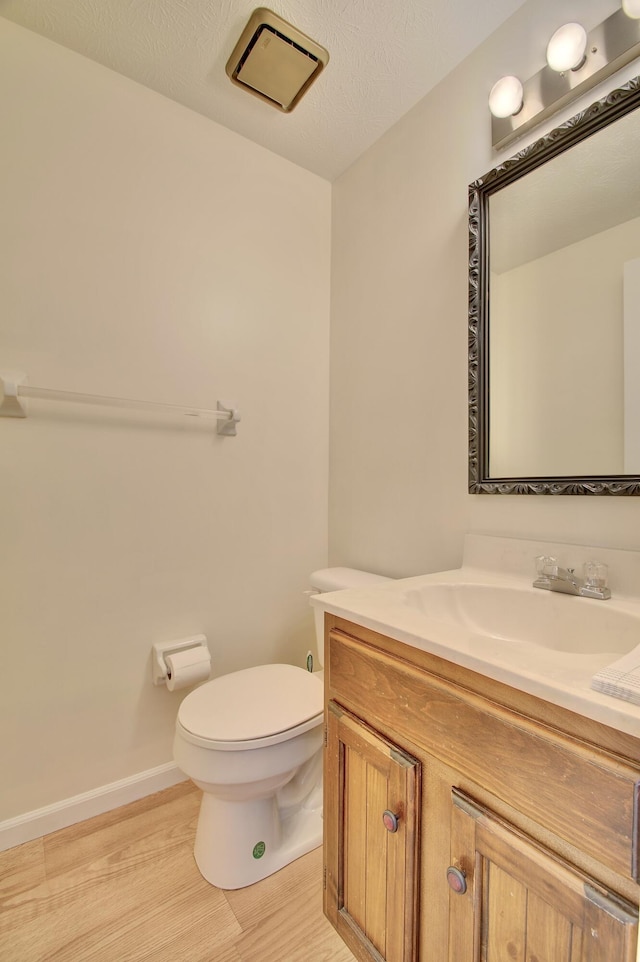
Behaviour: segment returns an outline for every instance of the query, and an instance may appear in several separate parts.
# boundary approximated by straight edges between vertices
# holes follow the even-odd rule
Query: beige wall
[[[200,425],[34,403],[27,421],[1,421],[1,475],[3,694],[0,704],[3,782],[1,820],[170,761],[174,717],[182,695],[150,686],[150,643],[202,630],[210,637],[216,673],[271,659],[300,661],[310,640],[311,623],[303,592],[308,571],[327,562],[328,334],[330,197],[333,193],[332,332],[331,560],[400,576],[459,564],[465,530],[638,548],[638,499],[594,498],[474,497],[467,495],[467,184],[493,166],[486,98],[492,82],[507,71],[529,76],[541,67],[545,41],[562,20],[580,18],[590,27],[616,8],[614,0],[531,0],[332,186],[136,84],[0,20],[0,205],[3,220],[0,235],[0,367],[26,370],[32,384],[209,406],[219,397],[236,399],[244,416],[236,439],[221,440]]]
[[[215,674],[275,659],[302,664],[314,630],[306,599],[307,573],[327,562],[328,353],[330,184],[250,142],[105,69],[0,19],[0,291],[0,370],[24,370],[33,385],[215,408],[217,398],[237,400],[243,419],[235,439],[218,439],[214,427],[187,419],[160,419],[33,401],[27,421],[0,420],[2,698],[0,704],[2,781],[0,821],[169,762],[179,694],[151,686],[150,644],[203,631],[209,638]]]
[[[332,405],[330,471],[330,556],[332,562],[357,565],[400,576],[459,565],[464,531],[636,548],[640,545],[640,500],[624,498],[507,496],[474,496],[467,494],[467,185],[546,130],[638,71],[638,62],[499,156],[491,150],[487,95],[494,81],[505,73],[516,73],[526,79],[543,66],[546,41],[560,23],[577,18],[589,29],[617,9],[618,3],[592,0],[531,0],[333,184],[331,381]]]

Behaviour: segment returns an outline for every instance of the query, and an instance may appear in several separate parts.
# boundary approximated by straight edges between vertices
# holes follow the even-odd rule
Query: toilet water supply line
[[[93,404],[103,406],[144,410],[156,413],[182,414],[186,416],[218,419],[217,434],[225,436],[236,436],[236,425],[241,419],[235,403],[218,401],[216,410],[198,408],[158,402],[72,392],[26,385],[26,375],[0,372],[0,388],[2,388],[2,399],[0,403],[0,417],[27,418],[27,406],[23,399],[30,398],[77,403]]]

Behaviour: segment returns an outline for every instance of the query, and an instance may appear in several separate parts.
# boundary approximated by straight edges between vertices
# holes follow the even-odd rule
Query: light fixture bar
[[[587,34],[586,58],[583,66],[576,70],[559,73],[546,66],[523,85],[523,107],[517,114],[506,118],[492,117],[492,144],[495,149],[501,149],[559,110],[573,99],[607,78],[640,55],[640,20],[632,19],[619,9]]]

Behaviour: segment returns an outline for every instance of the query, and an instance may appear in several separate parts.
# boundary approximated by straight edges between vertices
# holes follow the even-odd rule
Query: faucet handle
[[[536,557],[536,571],[539,578],[547,578],[551,576],[557,576],[558,568],[558,562],[556,558],[551,556],[541,555]]]
[[[586,587],[598,589],[604,589],[608,587],[608,566],[604,563],[597,561],[587,561],[583,567],[583,580]]]

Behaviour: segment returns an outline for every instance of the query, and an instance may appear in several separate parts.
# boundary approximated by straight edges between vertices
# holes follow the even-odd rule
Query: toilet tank
[[[347,567],[333,567],[316,570],[310,577],[311,588],[313,593],[322,593],[350,588],[368,587],[393,580],[387,577]],[[324,611],[316,606],[314,610],[317,654],[319,664],[323,666],[324,654]]]

